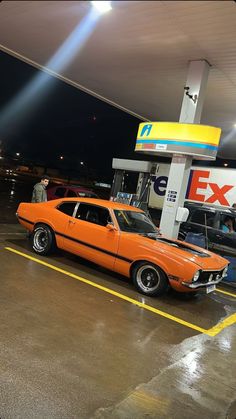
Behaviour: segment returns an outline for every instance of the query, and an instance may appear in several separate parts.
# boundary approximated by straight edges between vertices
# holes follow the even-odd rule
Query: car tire
[[[132,272],[132,276],[133,282],[137,289],[143,294],[150,296],[158,296],[162,295],[167,292],[169,286],[167,278],[164,272],[157,266],[147,261],[143,261],[136,264]]]
[[[31,236],[31,244],[33,249],[37,254],[44,255],[50,254],[54,249],[55,251],[55,237],[53,231],[46,225],[40,224],[35,227]]]

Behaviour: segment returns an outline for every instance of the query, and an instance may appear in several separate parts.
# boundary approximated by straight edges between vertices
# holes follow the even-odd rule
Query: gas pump
[[[110,200],[124,203],[138,207],[142,209],[147,212],[148,210],[148,203],[149,193],[151,181],[151,175],[156,171],[157,167],[157,163],[136,160],[120,159],[114,158],[112,162],[112,167],[115,171],[111,192]],[[139,173],[139,175],[135,194],[124,192],[124,177],[127,172],[134,172]]]

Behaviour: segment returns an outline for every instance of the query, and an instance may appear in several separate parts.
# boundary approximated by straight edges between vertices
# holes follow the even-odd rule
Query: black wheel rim
[[[48,244],[48,236],[45,230],[41,229],[36,231],[35,230],[34,237],[34,246],[38,251],[42,251],[46,249]]]
[[[144,265],[138,269],[137,276],[136,275],[137,282],[140,288],[145,292],[152,292],[156,290],[159,286],[160,282],[160,275],[158,271],[154,266],[150,265]]]

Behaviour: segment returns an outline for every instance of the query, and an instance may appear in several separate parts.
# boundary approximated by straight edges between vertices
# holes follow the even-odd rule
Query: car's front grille
[[[197,281],[189,282],[182,281],[182,285],[189,287],[187,288],[195,289],[204,288],[209,286],[218,284],[226,275],[226,270],[224,267],[224,269],[217,271],[201,271],[200,275]]]
[[[205,271],[201,272],[201,273],[198,279],[195,283],[197,284],[200,283],[205,284],[209,282],[215,281],[222,277],[223,271],[223,270],[219,271]]]

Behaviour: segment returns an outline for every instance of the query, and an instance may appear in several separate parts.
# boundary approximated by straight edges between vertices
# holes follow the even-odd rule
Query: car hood
[[[152,249],[153,245],[160,253],[160,250],[164,252],[170,256],[183,261],[183,260],[188,261],[187,260],[197,265],[202,269],[205,270],[209,269],[213,270],[217,270],[221,269],[226,266],[227,260],[220,256],[200,247],[182,241],[170,239],[162,236],[155,236],[157,235],[150,236],[145,235],[146,238],[150,240],[149,245],[152,241]],[[161,248],[159,247],[161,243]]]

